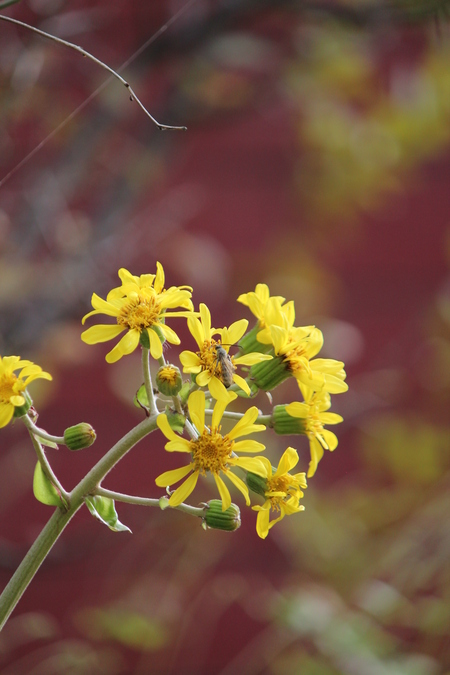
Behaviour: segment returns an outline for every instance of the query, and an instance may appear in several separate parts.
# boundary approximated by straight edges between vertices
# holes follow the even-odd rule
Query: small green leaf
[[[143,383],[136,393],[135,397],[134,398],[134,405],[137,407],[142,409],[142,407],[149,408],[150,406],[147,395],[145,385]]]
[[[44,439],[40,437],[38,437],[38,439],[41,445],[55,449],[58,449],[58,444],[52,441]]]
[[[180,413],[172,413],[166,409],[167,418],[170,426],[173,430],[181,434],[182,434],[184,429],[185,423],[185,416]]]
[[[38,461],[34,471],[33,488],[34,495],[38,501],[46,505],[61,506],[63,502],[58,491],[45,474],[39,461]]]
[[[85,498],[85,502],[91,514],[102,522],[115,532],[125,531],[132,532],[129,528],[121,523],[118,518],[115,508],[114,500],[106,497],[102,497],[97,495],[98,496],[90,496]]]

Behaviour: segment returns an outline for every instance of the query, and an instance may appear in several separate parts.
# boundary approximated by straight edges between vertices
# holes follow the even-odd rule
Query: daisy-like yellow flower
[[[267,469],[266,485],[264,493],[266,500],[262,506],[252,506],[253,510],[258,511],[256,527],[257,533],[263,539],[267,537],[270,529],[287,515],[291,515],[304,510],[304,506],[298,503],[303,496],[302,488],[308,487],[304,471],[293,475],[289,472],[297,464],[299,459],[297,451],[293,447],[288,447],[281,457],[275,473],[268,458],[260,457]],[[271,511],[279,514],[274,520],[270,520]]]
[[[168,487],[185,478],[187,479],[174,491],[169,500],[169,505],[173,507],[180,505],[193,491],[200,475],[212,474],[221,498],[223,512],[231,505],[231,497],[222,475],[237,487],[245,497],[246,503],[250,505],[247,485],[231,471],[237,467],[265,477],[267,470],[260,457],[239,457],[238,453],[254,453],[263,451],[265,447],[262,443],[249,439],[236,441],[237,438],[265,430],[265,425],[254,424],[258,414],[258,409],[252,406],[226,435],[222,435],[220,423],[227,404],[238,396],[233,392],[228,392],[228,401],[218,400],[215,405],[210,426],[205,423],[205,395],[203,391],[195,391],[188,398],[189,417],[200,435],[196,439],[188,440],[181,437],[171,429],[166,414],[160,414],[157,419],[158,426],[169,441],[165,446],[166,451],[184,452],[190,455],[190,463],[177,469],[168,471],[158,476],[155,482],[160,487]]]
[[[273,323],[275,314],[278,310],[284,313],[292,321],[291,326],[295,318],[294,304],[292,300],[283,305],[285,298],[281,296],[270,296],[269,287],[265,284],[257,284],[255,291],[242,294],[238,297],[237,301],[248,307],[258,320],[259,328],[262,330]]]
[[[323,390],[332,394],[342,393],[348,390],[348,385],[344,382],[346,375],[343,362],[332,359],[312,359],[320,350],[323,344],[323,336],[320,330],[312,327],[296,328],[289,328],[272,325],[270,331],[275,354],[281,357],[284,363],[295,378],[303,394],[305,389],[311,389],[315,391]]]
[[[251,366],[266,360],[271,360],[272,356],[254,352],[237,357],[233,356],[228,357],[229,348],[241,338],[247,329],[248,321],[244,319],[234,322],[229,328],[215,329],[211,328],[211,316],[208,308],[203,302],[200,306],[200,320],[192,316],[188,317],[188,326],[200,349],[196,353],[189,351],[183,351],[179,356],[184,372],[196,374],[195,383],[200,386],[208,386],[210,393],[215,399],[228,400],[229,393],[224,383],[225,377],[223,361],[219,358],[218,349],[224,349],[227,366],[230,372],[230,380],[241,388],[246,394],[250,396],[250,389],[245,379],[235,373],[237,365]],[[218,339],[213,338],[213,335],[219,335]]]
[[[17,356],[0,357],[0,428],[6,426],[10,421],[14,414],[15,408],[19,408],[26,403],[26,399],[24,395],[26,388],[32,381],[39,378],[48,380],[52,380],[52,376],[30,361],[26,360],[22,360]],[[17,370],[21,370],[18,375],[13,372]]]
[[[294,402],[286,406],[286,412],[293,417],[301,418],[305,423],[305,434],[309,437],[311,459],[307,475],[308,477],[312,477],[315,473],[319,462],[324,454],[324,448],[332,451],[338,446],[338,440],[335,434],[328,430],[323,428],[323,425],[328,424],[334,425],[343,421],[343,418],[339,414],[327,412],[331,405],[330,395],[326,391],[314,392],[307,388],[304,392],[305,402]]]
[[[139,277],[132,275],[124,268],[120,269],[118,274],[122,282],[121,286],[111,290],[105,301],[94,293],[92,297],[92,305],[95,309],[83,317],[82,324],[92,315],[103,314],[116,318],[116,324],[93,326],[82,333],[81,338],[86,344],[94,344],[107,341],[116,337],[124,331],[127,331],[117,344],[106,356],[106,362],[111,363],[118,361],[121,357],[134,351],[140,342],[142,333],[147,335],[152,357],[158,360],[162,355],[162,344],[160,335],[172,344],[179,344],[180,340],[175,332],[165,324],[166,318],[190,316],[194,311],[191,299],[192,288],[188,286],[164,288],[165,278],[162,265],[158,262],[156,275],[146,274]],[[184,308],[188,311],[168,311],[177,307]]]

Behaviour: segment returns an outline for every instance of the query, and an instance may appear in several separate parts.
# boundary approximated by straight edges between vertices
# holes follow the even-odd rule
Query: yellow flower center
[[[284,474],[284,475],[267,479],[266,496],[271,501],[271,509],[275,511],[280,511],[281,505],[285,500],[288,497],[298,492],[297,480],[289,474]],[[270,492],[277,492],[284,493],[281,495],[276,495],[270,496]]]
[[[305,349],[302,345],[298,345],[290,349],[286,347],[284,355],[284,361],[287,362],[289,370],[293,373],[294,377],[296,373],[304,371],[310,372],[309,360],[305,354]],[[293,341],[289,338],[288,344]]]
[[[126,305],[122,307],[117,318],[117,323],[121,326],[141,332],[156,323],[160,317],[161,309],[161,305],[154,296],[146,297],[140,295],[135,298],[129,299]]]
[[[13,373],[3,373],[0,377],[0,402],[5,403],[10,403],[10,398],[18,393],[14,389],[14,385],[18,380],[17,376]],[[24,387],[20,387],[20,391],[24,389]]]
[[[221,471],[226,471],[228,467],[227,463],[231,455],[234,442],[223,436],[216,429],[212,429],[211,432],[205,430],[199,438],[190,442],[192,457],[198,471],[204,475],[209,471],[213,473],[217,474]]]
[[[170,366],[168,366],[161,369],[158,374],[158,377],[171,385],[176,384],[178,375],[178,371],[174,368]]]

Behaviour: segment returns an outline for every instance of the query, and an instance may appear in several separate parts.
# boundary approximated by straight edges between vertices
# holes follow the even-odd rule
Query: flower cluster
[[[343,362],[317,357],[323,343],[322,332],[314,326],[295,326],[295,304],[280,296],[271,296],[267,286],[259,283],[254,291],[242,295],[237,299],[256,316],[256,324],[248,331],[248,319],[242,318],[228,326],[214,329],[209,308],[203,302],[195,312],[190,286],[172,286],[166,289],[163,266],[157,262],[156,274],[133,275],[125,269],[119,269],[120,285],[110,291],[105,300],[93,293],[92,309],[81,321],[100,314],[111,318],[113,322],[94,325],[84,331],[80,337],[87,344],[101,343],[122,336],[106,356],[107,363],[114,363],[141,346],[144,383],[137,393],[135,401],[149,418],[152,430],[159,428],[166,438],[165,451],[183,453],[187,459],[178,468],[166,471],[156,478],[156,485],[167,490],[169,497],[162,497],[161,507],[191,509],[183,502],[190,497],[201,477],[212,477],[221,500],[213,500],[204,518],[204,526],[232,530],[241,524],[238,509],[232,503],[230,488],[236,488],[243,496],[247,506],[251,506],[250,493],[262,497],[264,503],[255,505],[257,534],[263,539],[277,522],[304,509],[301,503],[307,483],[305,472],[291,473],[300,460],[297,450],[289,446],[282,455],[276,469],[265,454],[266,444],[250,437],[256,434],[307,435],[310,446],[309,478],[314,475],[325,449],[334,450],[338,442],[335,434],[323,427],[341,422],[342,416],[330,412],[331,395],[347,391]],[[25,387],[36,378],[52,379],[41,368],[16,356],[0,358],[0,426],[6,426],[13,416],[25,416],[34,433],[41,433],[27,414],[32,402]],[[239,396],[242,405],[262,392],[270,392],[289,378],[295,378],[302,400],[272,407],[271,414],[264,414],[253,404],[242,413],[229,409]],[[184,317],[194,344],[179,354],[180,367],[165,360],[163,344],[180,345],[180,337],[166,322]],[[71,450],[85,449],[95,441],[95,433],[89,425],[81,424],[69,429],[61,441]],[[86,498],[97,500],[97,516],[116,530],[123,529],[111,504],[92,494]],[[59,503],[50,486],[41,499],[46,503]],[[156,388],[152,384],[150,356],[157,361]],[[39,485],[53,475],[47,465],[44,479],[38,471],[36,480]],[[54,438],[45,433],[42,438]]]

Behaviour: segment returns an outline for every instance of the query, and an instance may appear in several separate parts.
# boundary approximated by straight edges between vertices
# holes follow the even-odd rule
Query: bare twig
[[[70,48],[80,53],[109,72],[113,76],[117,78],[126,88],[129,92],[131,101],[135,101],[144,112],[160,130],[186,130],[186,126],[174,126],[162,124],[157,121],[146,108],[137,96],[130,85],[121,75],[106,64],[79,46],[52,35],[25,23],[7,16],[0,15],[0,20],[6,21],[18,25],[66,47]]]

